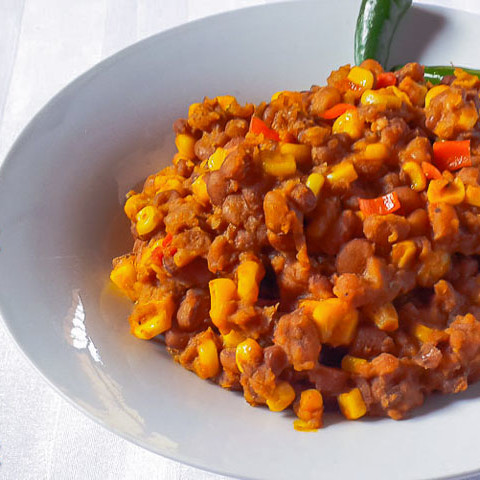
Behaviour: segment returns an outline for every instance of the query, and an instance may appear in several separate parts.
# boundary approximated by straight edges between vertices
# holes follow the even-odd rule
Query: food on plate
[[[134,241],[132,252],[115,259],[111,279],[136,304],[129,319],[132,334],[147,340],[161,335],[171,356],[185,368],[228,389],[241,390],[251,405],[266,405],[271,411],[295,410],[297,430],[313,430],[322,426],[323,409],[339,409],[348,420],[370,415],[402,419],[432,392],[459,393],[480,376],[480,282],[478,258],[480,251],[480,202],[478,118],[480,79],[458,68],[438,86],[425,82],[423,66],[412,62],[394,73],[384,71],[378,62],[368,59],[357,66],[343,66],[330,74],[327,85],[302,92],[286,91],[275,93],[268,103],[242,105],[229,94],[190,105],[187,118],[174,123],[177,151],[170,166],[148,177],[141,192],[128,192],[125,208]]]

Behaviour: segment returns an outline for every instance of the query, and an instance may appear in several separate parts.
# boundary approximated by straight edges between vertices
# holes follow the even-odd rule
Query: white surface
[[[81,73],[105,57],[138,40],[172,26],[203,16],[248,5],[269,3],[265,1],[229,0],[206,1],[202,0],[86,0],[75,2],[60,0],[0,0],[0,160],[4,157],[14,140],[36,111],[60,89]],[[0,323],[0,478],[13,479],[35,478],[130,479],[212,479],[221,477],[179,464],[148,452],[106,431],[72,407],[48,386],[22,356]],[[452,5],[473,12],[480,12],[480,1],[431,1],[422,3]]]

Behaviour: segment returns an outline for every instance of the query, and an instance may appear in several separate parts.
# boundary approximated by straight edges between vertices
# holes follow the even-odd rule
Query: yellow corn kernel
[[[124,210],[128,218],[133,221],[140,210],[141,210],[147,205],[148,201],[142,194],[134,194],[128,198],[124,206]]]
[[[227,111],[228,111],[229,107],[235,102],[235,97],[234,97],[230,95],[224,95],[222,96],[217,96],[216,98],[217,102],[222,109],[222,110]]]
[[[364,213],[360,211],[355,211],[357,212],[354,212],[359,219],[363,222],[365,219],[365,215]]]
[[[392,303],[389,302],[382,305],[373,307],[366,308],[365,311],[366,315],[371,319],[380,330],[387,331],[394,331],[398,329],[398,315],[396,310]]]
[[[289,176],[295,174],[296,170],[296,164],[294,155],[290,154],[284,154],[267,151],[263,151],[261,155],[263,170],[268,174],[274,176],[280,177],[284,177]]]
[[[198,354],[193,363],[193,368],[195,372],[200,378],[205,379],[214,377],[220,372],[220,365],[217,348],[215,343],[212,339],[208,338],[202,341],[197,347],[197,354]]]
[[[155,230],[155,229],[159,224],[161,220],[161,216],[159,211],[153,206],[149,205],[140,210],[136,216],[136,230],[139,235],[145,235]]]
[[[311,421],[313,420],[308,421],[300,419],[295,419],[294,422],[294,429],[301,432],[314,432],[318,431],[318,429],[322,427],[323,421],[317,422]],[[319,425],[315,426],[314,427],[314,423],[319,423]]]
[[[341,345],[346,345],[350,344],[354,336],[358,322],[359,315],[357,310],[350,306],[344,301],[338,298],[331,298],[319,301],[313,312],[313,318],[318,328],[320,339],[322,343],[328,343],[335,347]]]
[[[283,96],[295,103],[301,103],[302,99],[302,95],[301,92],[293,91],[279,91],[275,93],[274,93],[271,98],[271,102],[273,102]]]
[[[111,281],[130,298],[134,300],[136,296],[134,287],[137,279],[137,276],[135,268],[133,264],[133,257],[124,257],[116,264],[111,273],[110,276]]]
[[[342,360],[341,364],[341,368],[345,371],[352,373],[359,373],[362,371],[362,367],[368,366],[368,361],[362,358],[357,357],[349,355],[345,355]]]
[[[304,312],[310,315],[313,314],[314,309],[318,306],[319,302],[318,300],[300,300],[298,306],[304,310]]]
[[[209,282],[209,286],[211,301],[210,317],[215,326],[222,332],[226,329],[228,317],[236,308],[237,288],[233,280],[226,278],[217,278]]]
[[[310,174],[308,178],[307,177],[306,186],[317,196],[318,196],[323,186],[325,181],[325,177],[321,174],[317,173],[313,172],[315,173]]]
[[[428,187],[427,194],[428,201],[431,203],[438,203],[443,202],[452,205],[457,205],[463,202],[465,198],[465,188],[462,180],[457,176],[453,181],[449,181],[443,178],[431,180]]]
[[[434,250],[420,255],[421,263],[417,273],[417,281],[420,286],[425,287],[431,287],[447,273],[451,265],[451,257],[449,253],[441,250]]]
[[[480,207],[480,187],[476,186],[468,185],[466,189],[465,198],[466,203],[478,207]]]
[[[406,269],[410,268],[412,265],[417,253],[417,247],[415,243],[409,239],[405,241],[399,242],[392,245],[392,250],[391,254],[392,262],[397,268]]]
[[[386,108],[398,109],[401,108],[402,100],[391,92],[389,92],[385,89],[381,89],[377,90],[367,90],[362,94],[361,101],[361,105],[374,105],[383,106]]]
[[[297,144],[293,143],[281,142],[279,148],[280,154],[286,155],[290,154],[293,155],[297,163],[301,163],[300,164],[309,162],[311,159],[311,146],[303,144]]]
[[[477,122],[478,118],[478,113],[476,109],[473,105],[468,105],[470,106],[465,107],[460,110],[460,116],[455,123],[458,129],[459,128],[466,131],[472,129]]]
[[[358,175],[352,163],[352,162],[345,160],[332,167],[326,178],[331,184],[336,185],[345,185],[347,186],[358,178]]]
[[[425,99],[426,94],[428,90],[426,86],[421,85],[410,79],[411,81],[402,82],[400,85],[400,91],[404,92],[413,104],[420,106],[424,105]]]
[[[237,289],[240,299],[247,304],[253,304],[257,301],[259,292],[259,285],[265,274],[265,268],[259,263],[251,259],[240,264],[237,269],[237,281],[238,285]]]
[[[323,398],[321,394],[318,390],[314,389],[306,389],[301,394],[299,408],[298,416],[308,421],[308,414],[315,410],[319,410],[323,408]],[[303,412],[307,415],[302,415]]]
[[[392,93],[398,98],[402,101],[406,103],[407,105],[412,106],[411,100],[405,92],[401,91],[398,87],[394,86],[388,86],[386,89],[387,91]]]
[[[198,109],[203,108],[203,104],[201,103],[191,103],[188,110],[188,116],[189,118],[193,116]]]
[[[271,411],[279,412],[285,410],[288,406],[292,404],[295,399],[295,391],[288,381],[280,381],[276,386],[273,393],[271,397],[267,398],[266,401],[267,405]]]
[[[315,389],[310,389],[302,391],[299,403],[296,413],[299,418],[294,421],[294,429],[301,431],[314,431],[322,426],[322,419],[324,406],[323,402],[323,398],[320,392]]]
[[[253,367],[262,361],[263,355],[263,350],[261,346],[252,338],[248,338],[237,345],[236,349],[235,358],[237,367],[239,371],[243,373],[246,366],[251,366]]]
[[[367,160],[385,160],[389,155],[389,150],[387,146],[382,143],[378,142],[376,143],[368,144],[365,148],[364,155]]]
[[[182,189],[184,180],[182,177],[178,176],[165,175],[159,174],[161,175],[156,175],[154,182],[154,187],[157,194],[164,191],[174,190],[179,191]]]
[[[358,113],[357,109],[351,109],[346,112],[337,118],[334,123],[332,127],[332,133],[337,134],[344,133],[348,135],[354,140],[358,139],[363,135],[364,121],[360,117]]]
[[[466,89],[470,89],[475,87],[478,83],[478,76],[470,74],[461,68],[457,67],[454,71],[455,79],[452,83],[453,86],[457,86]]]
[[[411,183],[411,187],[414,191],[418,192],[422,191],[426,188],[426,184],[427,184],[425,175],[421,167],[418,163],[412,161],[408,161],[402,165],[402,170],[407,174],[410,179]]]
[[[204,205],[209,204],[210,200],[207,189],[206,183],[203,175],[199,175],[192,184],[191,188],[195,199],[200,203]]]
[[[338,397],[338,403],[341,411],[346,418],[350,420],[355,420],[365,415],[367,411],[367,409],[361,393],[358,388],[354,388],[349,392],[340,394]]]
[[[172,297],[168,296],[161,300],[156,300],[146,303],[137,305],[129,318],[132,333],[138,338],[148,340],[166,331],[171,328],[172,318],[175,307]]]
[[[195,157],[194,148],[196,141],[194,137],[188,134],[178,134],[175,139],[175,143],[179,153],[187,158],[191,159]]]
[[[245,335],[240,332],[233,330],[232,330],[227,334],[222,335],[223,344],[225,348],[234,348],[238,346],[239,344],[245,340]]]
[[[349,81],[357,85],[367,89],[372,89],[374,81],[374,77],[371,71],[361,67],[354,66],[350,71],[347,77]]]
[[[274,93],[271,98],[271,102],[272,102],[278,99],[284,92],[283,91],[279,91],[275,93]]]
[[[449,89],[449,85],[438,85],[433,87],[426,93],[425,100],[425,108],[428,108],[432,99],[441,93]]]
[[[218,147],[215,151],[209,158],[207,164],[208,168],[212,171],[219,170],[223,163],[226,157],[227,153],[227,151],[221,147]]]
[[[431,328],[418,323],[414,325],[412,333],[417,339],[423,343],[433,343],[435,344],[448,338],[448,334],[445,331]]]

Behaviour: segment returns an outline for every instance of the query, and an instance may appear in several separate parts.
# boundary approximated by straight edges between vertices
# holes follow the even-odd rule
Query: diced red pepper
[[[359,199],[359,207],[362,212],[366,215],[370,215],[375,214],[385,215],[396,211],[400,209],[401,207],[400,201],[396,192],[392,192],[377,198],[371,199]]]
[[[275,141],[280,141],[280,137],[278,133],[274,130],[268,127],[263,120],[256,116],[252,116],[250,124],[249,131],[258,135],[263,133],[264,137]]]
[[[170,233],[168,233],[162,241],[162,247],[166,247],[167,246],[171,243],[173,239],[173,235]]]
[[[159,266],[162,265],[162,262],[165,255],[169,256],[173,256],[177,252],[177,248],[172,246],[168,247],[172,241],[174,237],[170,234],[166,234],[168,235],[163,239],[161,246],[157,247],[152,251],[151,258],[152,262]]]
[[[352,110],[356,108],[355,106],[347,103],[339,103],[324,112],[321,116],[325,119],[336,119],[347,111]]]
[[[462,141],[438,141],[433,144],[433,150],[434,156],[433,161],[440,170],[445,170],[454,171],[472,165],[471,161],[470,146],[470,140],[464,140]]]
[[[395,86],[397,82],[397,79],[393,72],[385,72],[384,73],[380,73],[377,77],[376,84],[376,89],[384,88],[390,86]]]
[[[164,255],[163,250],[161,247],[158,247],[154,249],[151,256],[152,262],[160,266],[162,263]]]
[[[422,162],[421,165],[422,170],[426,178],[430,180],[433,179],[438,179],[442,178],[442,174],[441,173],[433,164],[426,162]]]

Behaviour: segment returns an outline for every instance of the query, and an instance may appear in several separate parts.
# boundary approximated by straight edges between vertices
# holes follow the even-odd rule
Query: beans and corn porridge
[[[480,192],[479,79],[459,69],[436,87],[424,81],[422,65],[411,63],[392,74],[370,59],[356,67],[344,66],[331,73],[326,86],[300,92],[278,91],[268,103],[240,105],[232,95],[219,96],[190,106],[187,118],[174,122],[177,150],[171,165],[146,179],[142,192],[128,192],[125,208],[134,240],[133,252],[115,259],[111,279],[135,304],[129,321],[133,335],[146,340],[161,335],[171,356],[181,365],[227,389],[240,390],[251,405],[265,405],[274,412],[292,408],[298,417],[293,425],[300,431],[321,428],[324,409],[339,409],[348,420],[368,415],[401,419],[433,392],[458,393],[480,377],[480,273]]]

